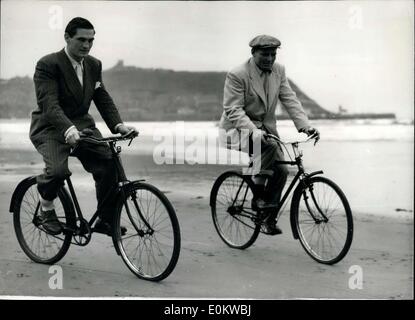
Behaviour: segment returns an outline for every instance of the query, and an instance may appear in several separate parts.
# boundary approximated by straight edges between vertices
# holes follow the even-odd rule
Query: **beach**
[[[106,297],[179,298],[305,299],[413,299],[413,140],[390,139],[351,141],[322,141],[315,147],[310,144],[304,145],[304,160],[308,171],[323,169],[326,176],[336,181],[348,197],[354,216],[354,237],[350,251],[342,261],[332,267],[317,263],[306,254],[298,241],[293,239],[289,224],[289,212],[284,212],[279,222],[284,234],[276,236],[260,235],[254,245],[244,251],[228,248],[218,236],[212,222],[209,200],[210,189],[219,174],[235,166],[207,164],[172,164],[156,165],[151,152],[154,146],[144,137],[133,142],[134,148],[124,147],[123,162],[130,179],[143,178],[163,191],[174,206],[180,223],[182,243],[178,264],[172,274],[160,283],[152,283],[138,279],[130,272],[115,252],[111,238],[100,234],[93,234],[91,242],[86,248],[72,245],[64,258],[58,264],[63,269],[63,289],[49,289],[49,266],[32,263],[20,249],[13,229],[12,214],[8,212],[10,198],[16,184],[26,176],[38,174],[43,166],[41,158],[34,149],[2,146],[0,156],[0,198],[1,202],[0,229],[0,296]],[[94,213],[96,204],[92,177],[85,173],[80,163],[71,157],[70,164],[73,180],[83,212],[88,218]],[[352,285],[356,268],[361,271],[362,281],[360,288]]]

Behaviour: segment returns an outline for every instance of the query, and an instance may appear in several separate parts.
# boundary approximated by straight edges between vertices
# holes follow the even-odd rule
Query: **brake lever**
[[[131,130],[131,131],[127,133],[124,137],[125,138],[126,138],[130,136],[131,136],[128,146],[130,146],[134,138],[138,136],[138,132],[134,130]]]
[[[319,138],[317,132],[316,132],[309,138],[311,139],[315,139],[313,146],[314,145],[315,146],[319,140]]]

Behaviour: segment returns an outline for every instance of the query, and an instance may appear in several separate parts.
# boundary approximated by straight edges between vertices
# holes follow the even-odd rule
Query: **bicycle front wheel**
[[[291,210],[294,215],[295,226],[301,243],[306,252],[314,259],[320,263],[327,264],[334,264],[342,260],[347,253],[351,245],[353,236],[353,224],[352,213],[346,197],[340,188],[333,182],[326,178],[318,176],[308,179],[305,186],[297,189],[293,197]]]
[[[19,244],[27,256],[32,260],[38,263],[49,264],[53,264],[59,261],[67,252],[71,243],[72,233],[67,231],[58,235],[51,235],[36,221],[40,210],[40,206],[39,195],[37,189],[36,178],[34,177],[24,181],[19,191],[16,195],[17,200],[13,208],[13,218],[15,231]],[[62,187],[58,192],[58,196],[54,201],[55,209],[58,219],[62,225],[68,225],[71,216],[66,212],[69,212],[71,203],[65,190]]]
[[[142,279],[154,281],[159,281],[165,278],[172,272],[176,265],[179,257],[180,249],[180,230],[178,220],[174,208],[164,194],[153,186],[143,183],[137,183],[129,187],[123,200],[119,205],[114,225],[114,233],[113,240],[124,262],[131,271],[138,277]]]
[[[252,245],[257,238],[260,231],[260,225],[255,223],[256,213],[252,208],[252,201],[254,197],[254,187],[253,183],[237,172],[229,171],[221,175],[216,181],[211,192],[211,210],[214,225],[221,239],[230,247],[240,249],[245,249]]]

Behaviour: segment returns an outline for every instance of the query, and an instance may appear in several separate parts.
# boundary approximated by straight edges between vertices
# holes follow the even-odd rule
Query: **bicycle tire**
[[[16,201],[13,210],[13,216],[14,228],[18,242],[26,255],[35,262],[45,264],[54,264],[63,258],[70,247],[72,236],[72,232],[66,232],[56,236],[49,234],[43,229],[35,225],[33,220],[36,209],[38,210],[40,204],[38,196],[36,179],[34,176],[33,179],[29,179],[23,182],[20,189],[16,195]],[[62,187],[58,192],[58,197],[54,200],[55,208],[59,221],[67,224],[71,223],[72,216],[70,213],[72,203],[66,190]],[[26,220],[26,225],[21,224]],[[50,253],[47,253],[48,249]]]
[[[320,263],[329,265],[337,263],[343,259],[350,249],[353,237],[353,224],[352,211],[345,195],[337,184],[325,177],[317,176],[308,179],[298,186],[293,196],[291,210],[294,220],[295,227],[299,237],[300,243],[309,256]],[[315,215],[317,221],[311,217],[310,212]],[[335,235],[339,236],[340,240],[333,239]],[[324,222],[324,216],[328,218]],[[333,248],[333,252],[328,251]],[[321,211],[324,215],[320,214]]]
[[[236,171],[228,171],[219,176],[212,187],[210,204],[212,217],[215,228],[220,237],[229,247],[242,250],[251,246],[256,240],[260,232],[261,226],[248,218],[237,214],[232,215],[229,211],[234,203],[235,198],[230,197],[230,199],[225,198],[231,193],[230,187],[226,189],[225,183],[232,184],[232,189],[237,192],[232,196],[235,197],[238,192],[238,183],[242,183],[242,188],[245,182],[250,191],[245,190],[247,193],[242,197],[246,198],[249,195],[249,199],[242,200],[242,207],[247,200],[248,204],[248,208],[253,211],[251,207],[252,198],[254,197],[254,184],[252,181]],[[237,200],[240,199],[239,192]],[[220,201],[218,198],[219,194]]]
[[[142,279],[152,281],[161,281],[171,274],[177,264],[180,252],[180,244],[181,240],[179,223],[174,209],[171,203],[163,193],[155,187],[147,183],[133,182],[125,191],[125,196],[121,198],[118,204],[117,213],[114,219],[113,241],[117,251],[121,256],[124,262],[133,274]],[[157,258],[163,257],[162,265],[153,265]],[[162,206],[164,209],[160,216],[156,216],[156,210]],[[154,233],[141,235],[139,234],[150,230],[146,224],[146,221]],[[135,211],[129,215],[125,203],[127,203],[129,209],[135,208]],[[126,227],[127,231],[123,236],[121,233],[121,226]],[[136,236],[138,240],[135,245],[127,239],[133,239]],[[140,247],[144,247],[145,255],[140,251],[138,258],[137,255]],[[158,250],[156,258],[153,250]],[[141,218],[139,209],[145,221]],[[138,200],[134,203],[135,196]],[[173,243],[166,243],[170,240]],[[135,250],[135,255],[131,250]],[[143,197],[147,197],[146,201]]]

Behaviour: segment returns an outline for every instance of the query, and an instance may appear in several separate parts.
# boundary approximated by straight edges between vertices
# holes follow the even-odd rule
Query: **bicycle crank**
[[[78,222],[76,228],[73,233],[73,242],[71,243],[81,246],[85,246],[90,242],[92,235],[92,231],[90,226],[88,223],[88,221],[83,218],[79,218],[76,220],[80,222],[78,227]]]

